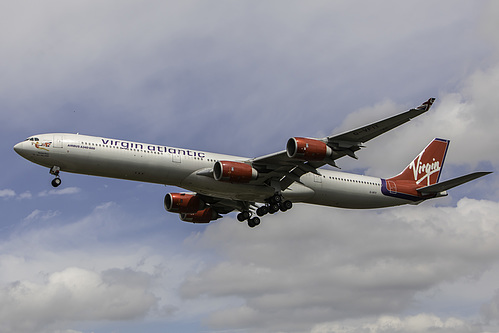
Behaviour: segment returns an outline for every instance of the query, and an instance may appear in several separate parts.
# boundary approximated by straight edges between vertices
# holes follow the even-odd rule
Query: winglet
[[[430,109],[433,104],[435,100],[435,98],[431,98],[426,101],[427,102],[422,103],[419,107],[416,108],[416,110],[427,111]]]

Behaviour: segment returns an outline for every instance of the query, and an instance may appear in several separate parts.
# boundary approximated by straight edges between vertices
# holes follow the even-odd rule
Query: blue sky
[[[498,130],[499,46],[497,39],[499,6],[494,1],[376,1],[274,1],[258,3],[247,1],[106,1],[37,1],[0,4],[1,75],[0,88],[2,174],[0,184],[0,332],[161,332],[238,331],[245,332],[408,332],[415,331],[499,332],[499,254]],[[289,213],[266,217],[259,227],[251,230],[230,215],[206,226],[185,223],[163,209],[163,196],[177,188],[63,173],[63,186],[52,190],[48,171],[17,156],[11,146],[31,135],[48,132],[71,132],[246,156],[258,156],[281,150],[290,136],[322,136],[338,133],[419,105],[430,97],[438,98],[431,112],[369,143],[356,160],[348,159],[337,161],[342,169],[386,178],[399,172],[434,136],[452,140],[442,180],[479,170],[496,171],[492,175],[453,190],[448,197],[415,206],[363,211],[297,205]]]

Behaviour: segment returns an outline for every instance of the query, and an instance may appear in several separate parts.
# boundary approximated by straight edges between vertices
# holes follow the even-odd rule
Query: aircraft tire
[[[252,228],[254,228],[254,227],[259,225],[261,221],[260,222],[260,218],[256,217],[255,217],[248,219],[248,226]]]
[[[241,222],[242,222],[249,219],[250,217],[251,216],[249,211],[244,211],[242,212],[237,215],[237,219]]]
[[[62,182],[60,178],[54,178],[51,183],[52,186],[56,188],[56,187],[60,186]]]
[[[268,207],[266,206],[261,206],[263,207],[259,207],[256,212],[258,216],[262,217],[262,216],[266,215],[269,211]]]
[[[271,202],[274,203],[280,203],[282,200],[282,196],[279,194],[277,193],[273,195],[271,199]]]
[[[273,214],[280,210],[278,209],[280,208],[278,204],[276,203],[272,203],[274,204],[270,204],[269,211],[270,214]]]

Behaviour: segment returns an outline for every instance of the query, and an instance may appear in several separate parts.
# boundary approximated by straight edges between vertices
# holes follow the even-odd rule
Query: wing
[[[428,111],[436,99],[431,98],[418,107],[374,123],[338,135],[327,137],[328,145],[332,146],[336,151],[344,153],[339,157],[347,155],[354,156],[354,152],[358,150],[362,147],[362,144],[409,121],[414,118]]]
[[[364,143],[411,120],[412,119],[428,111],[434,102],[435,98],[430,98],[419,106],[391,117],[366,125],[344,133],[319,139],[307,139],[299,138],[306,143],[305,150],[310,146],[307,144],[321,143],[326,151],[326,156],[318,161],[316,158],[307,158],[307,152],[304,153],[305,157],[297,157],[290,153],[289,149],[253,159],[250,162],[259,173],[259,182],[263,182],[279,190],[284,190],[294,182],[299,182],[300,177],[309,172],[321,175],[317,169],[327,164],[337,167],[335,161],[340,158],[346,156],[357,158],[355,152],[362,148]],[[297,139],[290,144],[298,147]]]

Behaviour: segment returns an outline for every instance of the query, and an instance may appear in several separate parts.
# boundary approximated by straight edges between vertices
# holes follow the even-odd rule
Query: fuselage
[[[242,162],[249,161],[250,158],[151,144],[84,135],[61,133],[51,133],[33,136],[17,144],[14,148],[21,156],[35,163],[50,168],[57,165],[61,171],[82,174],[177,186],[198,193],[215,197],[253,202],[262,202],[274,193],[274,188],[265,185],[248,183],[244,184],[232,183],[215,180],[212,174],[214,163],[223,160]],[[320,175],[311,173],[301,176],[300,181],[294,183],[282,192],[283,197],[294,202],[301,202],[320,205],[347,208],[378,208],[413,203],[415,201],[386,195],[386,185],[384,179],[324,169],[320,169]]]

